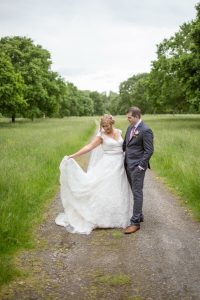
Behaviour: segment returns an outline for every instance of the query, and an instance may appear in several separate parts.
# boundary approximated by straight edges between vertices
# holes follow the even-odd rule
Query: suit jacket
[[[123,150],[125,153],[125,168],[131,171],[132,170],[137,166],[141,166],[142,167],[146,170],[148,166],[150,169],[149,161],[151,156],[152,156],[154,148],[153,145],[153,133],[151,129],[142,121],[138,126],[134,135],[129,142],[130,132],[132,128],[132,125],[129,126],[126,133],[123,145]]]

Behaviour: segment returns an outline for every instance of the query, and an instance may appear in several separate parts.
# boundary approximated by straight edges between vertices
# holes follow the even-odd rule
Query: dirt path
[[[67,233],[64,228],[55,225],[54,220],[58,212],[63,211],[58,194],[46,214],[46,221],[38,228],[38,248],[31,251],[25,251],[18,257],[17,264],[25,272],[25,276],[5,287],[0,294],[0,299],[59,299],[75,300],[104,299],[141,300],[178,299],[182,300],[200,299],[200,224],[194,221],[180,204],[155,177],[149,170],[145,179],[145,197],[144,206],[145,220],[137,234],[125,235],[121,229],[94,230],[90,236]]]

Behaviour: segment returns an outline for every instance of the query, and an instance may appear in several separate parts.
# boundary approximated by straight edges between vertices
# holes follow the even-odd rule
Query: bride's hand
[[[72,159],[73,157],[73,155],[71,155],[67,156],[68,159]]]
[[[70,155],[67,155],[63,157],[65,158],[63,159],[67,159],[68,160],[72,158]]]

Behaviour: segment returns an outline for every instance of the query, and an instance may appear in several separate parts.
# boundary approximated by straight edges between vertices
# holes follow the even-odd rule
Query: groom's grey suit
[[[123,150],[125,153],[125,167],[127,174],[128,179],[133,193],[134,199],[133,215],[131,219],[131,225],[139,226],[143,218],[142,210],[143,200],[143,184],[144,180],[145,172],[149,166],[150,169],[149,160],[153,153],[153,133],[151,129],[142,121],[141,122],[136,129],[136,132],[130,140],[130,135],[133,125],[129,126],[126,133],[123,145]]]

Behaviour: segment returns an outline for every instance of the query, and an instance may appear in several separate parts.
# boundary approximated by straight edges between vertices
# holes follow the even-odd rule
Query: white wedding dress
[[[124,228],[129,225],[130,219],[132,215],[133,205],[133,198],[124,167],[124,155],[122,149],[123,140],[119,129],[114,129],[118,131],[118,139],[116,140],[103,133],[98,132],[97,136],[101,136],[103,141],[102,144],[92,151],[87,172],[84,172],[74,159],[69,159],[65,156],[60,165],[60,170],[61,198],[64,209],[64,213],[59,214],[55,221],[57,225],[64,226],[69,232],[83,234],[90,234],[94,228]]]

